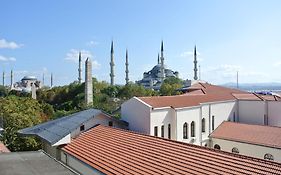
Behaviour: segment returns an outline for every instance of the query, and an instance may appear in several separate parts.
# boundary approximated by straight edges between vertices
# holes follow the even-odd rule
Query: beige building
[[[238,123],[230,122],[224,122],[210,135],[211,141],[211,147],[217,149],[238,154],[250,156],[268,160],[279,162],[281,163],[281,127],[274,127],[258,125],[254,125]]]

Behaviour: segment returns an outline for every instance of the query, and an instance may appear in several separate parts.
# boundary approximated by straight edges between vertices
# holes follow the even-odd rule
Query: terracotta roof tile
[[[175,141],[136,133],[130,131],[113,128],[99,125],[77,137],[74,141],[62,148],[62,150],[86,163],[96,169],[106,174],[191,174],[268,174],[281,173],[281,164],[264,160],[225,152]]]
[[[219,126],[211,135],[212,138],[216,138],[235,141],[253,144],[263,145],[265,146],[277,148],[281,148],[281,138],[280,140],[281,133],[281,129],[280,127],[276,127],[257,125],[246,124],[231,122],[226,122],[226,121],[219,125]]]
[[[241,91],[236,89],[232,89],[219,86],[213,85],[206,83],[199,83],[189,87],[193,90],[190,92],[182,95],[172,96],[163,96],[143,97],[139,97],[139,99],[155,108],[166,107],[170,107],[179,108],[184,107],[197,106],[201,103],[220,101],[235,100],[236,98],[232,95],[233,93],[240,94],[250,94],[247,92]]]
[[[0,143],[0,153],[7,153],[11,151],[1,142]]]

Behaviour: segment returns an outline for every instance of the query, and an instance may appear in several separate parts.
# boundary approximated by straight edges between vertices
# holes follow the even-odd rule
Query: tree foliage
[[[40,148],[40,142],[34,138],[30,137],[19,137],[17,133],[18,130],[21,129],[39,124],[40,123],[49,119],[49,115],[53,115],[53,111],[51,106],[47,104],[41,104],[36,100],[26,97],[8,96],[4,98],[0,98],[0,112],[1,120],[3,120],[3,126],[4,130],[3,135],[1,139],[8,148],[12,151],[17,151],[36,150]]]
[[[174,95],[178,95],[181,93],[177,90],[183,86],[183,80],[180,79],[175,77],[168,77],[170,78],[166,78],[162,84],[160,88],[160,94],[164,96],[164,95],[167,96]]]

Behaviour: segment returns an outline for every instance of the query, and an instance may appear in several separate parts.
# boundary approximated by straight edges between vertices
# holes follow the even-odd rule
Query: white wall
[[[263,125],[264,123],[264,116],[266,113],[266,111],[265,102],[261,101],[253,101],[239,100],[239,121],[240,123],[253,124]]]
[[[98,124],[105,125],[103,126],[107,126],[109,125],[109,121],[112,121],[113,123],[113,127],[124,128],[126,128],[126,126],[121,124],[122,123],[117,121],[119,120],[112,119],[106,115],[101,113],[102,114],[96,115],[98,116],[93,116],[93,118],[92,118],[86,122],[80,125],[85,125],[84,126],[85,130],[84,131],[85,131],[89,129]],[[80,131],[80,126],[78,128],[71,132],[71,138],[75,138],[76,137],[82,132],[84,132],[82,131]]]
[[[281,162],[281,149],[279,149],[268,147],[258,145],[250,144],[239,142],[232,141],[220,139],[213,138],[211,139],[212,144],[211,147],[213,148],[215,144],[218,144],[221,148],[221,150],[229,152],[232,152],[232,148],[234,147],[238,148],[239,152],[239,154],[250,156],[258,158],[264,159],[264,155],[267,153],[272,154],[274,157],[274,161]]]
[[[83,162],[77,159],[71,155],[70,155],[63,151],[61,151],[61,162],[62,162],[66,165],[70,167],[76,171],[84,175],[91,175],[95,174],[98,175],[102,175],[104,174],[90,166]]]
[[[277,126],[281,127],[281,102],[279,101],[268,101],[268,124],[271,126]]]
[[[215,129],[224,121],[233,121],[234,111],[236,116],[237,116],[236,102],[234,101],[229,101],[229,102],[211,103],[210,106],[210,124],[212,124],[212,116],[214,116],[214,129]],[[212,133],[212,125],[210,125],[210,130]]]
[[[125,102],[121,105],[121,119],[128,122],[129,124],[129,129],[135,131],[147,134],[150,134],[150,117],[151,109],[150,107],[146,105],[135,97]]]
[[[200,145],[199,134],[201,134],[200,129],[201,131],[201,126],[199,121],[200,119],[200,107],[196,107],[192,108],[186,108],[179,110],[176,111],[176,115],[177,129],[177,140],[180,141],[188,143],[193,143],[199,145]],[[186,121],[188,125],[188,139],[183,139],[183,126]],[[194,121],[195,123],[195,137],[191,137],[191,122]],[[193,140],[195,141],[192,141]]]
[[[151,111],[150,126],[150,135],[154,135],[154,127],[158,126],[158,137],[161,137],[161,126],[164,125],[164,138],[168,138],[168,124],[171,124],[171,139],[175,139],[175,124],[174,117],[175,113],[174,109],[170,108],[165,108],[163,109],[155,109]]]

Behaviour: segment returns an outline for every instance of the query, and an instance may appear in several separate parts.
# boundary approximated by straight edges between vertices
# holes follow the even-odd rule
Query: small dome
[[[21,79],[24,80],[36,80],[38,79],[34,76],[25,76]]]

